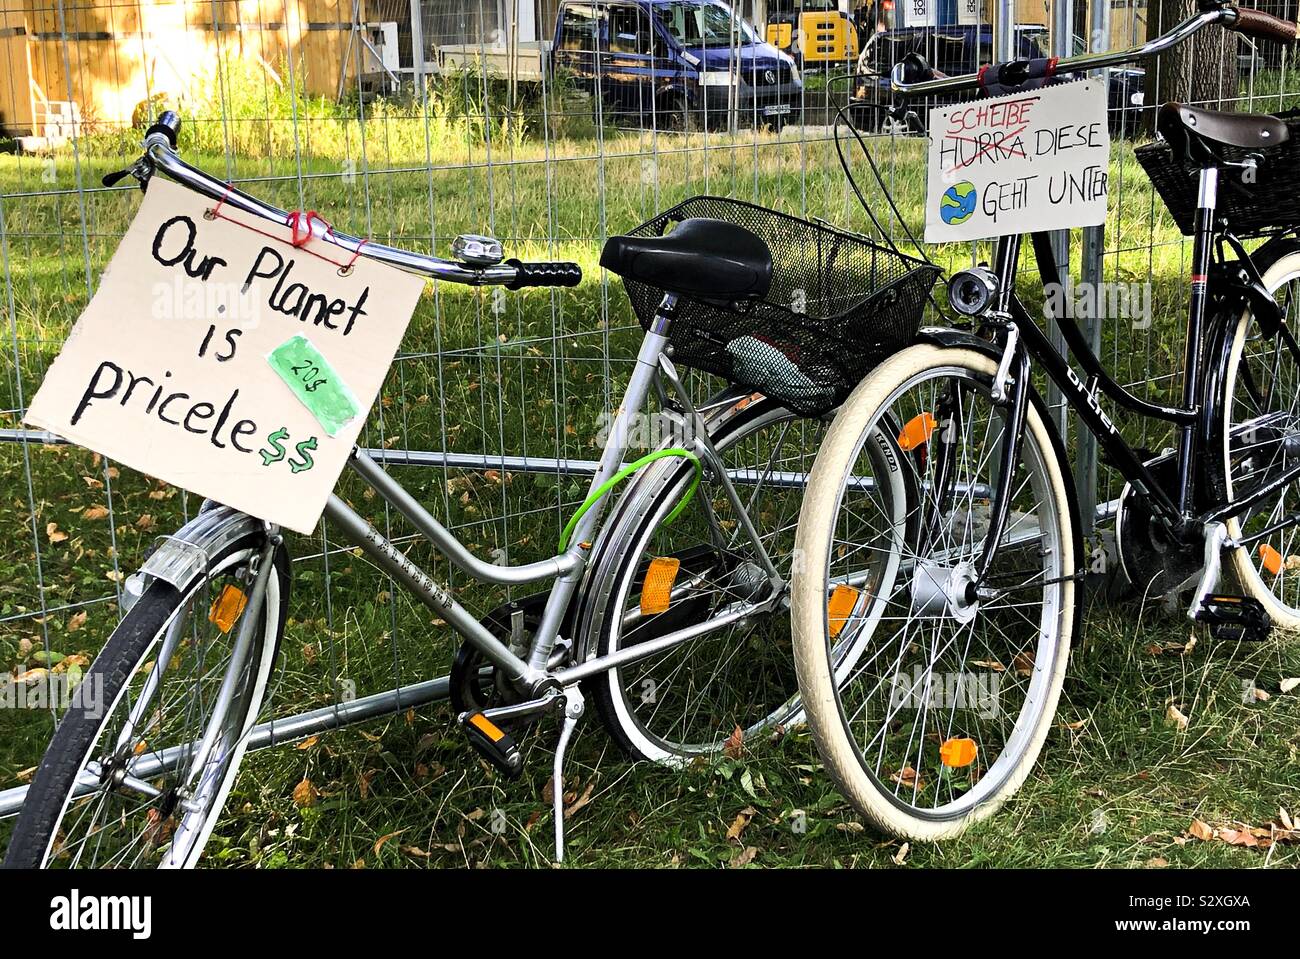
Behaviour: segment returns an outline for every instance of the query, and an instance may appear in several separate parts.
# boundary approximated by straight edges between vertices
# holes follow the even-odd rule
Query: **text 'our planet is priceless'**
[[[309,532],[318,520],[393,359],[423,287],[423,279],[363,258],[346,271],[328,257],[341,251],[317,238],[301,248],[290,244],[291,230],[240,213],[213,217],[211,200],[156,177],[91,299],[48,372],[25,420],[159,479],[297,531]]]

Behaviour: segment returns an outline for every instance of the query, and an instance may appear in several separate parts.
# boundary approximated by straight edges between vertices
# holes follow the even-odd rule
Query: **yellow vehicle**
[[[856,30],[848,15],[840,11],[835,0],[772,0],[768,6],[765,36],[767,42],[789,53],[802,63],[811,64],[854,61],[858,53],[858,39]]]

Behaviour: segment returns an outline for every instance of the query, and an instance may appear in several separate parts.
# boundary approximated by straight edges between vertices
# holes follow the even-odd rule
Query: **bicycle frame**
[[[1195,464],[1197,449],[1214,438],[1219,400],[1215,392],[1222,384],[1206,371],[1221,368],[1231,343],[1222,343],[1220,356],[1203,356],[1209,323],[1235,319],[1253,304],[1245,290],[1211,289],[1211,262],[1216,242],[1225,241],[1236,249],[1246,269],[1254,271],[1238,241],[1214,228],[1218,168],[1202,168],[1193,250],[1184,357],[1182,405],[1168,406],[1143,400],[1111,378],[1072,317],[1052,316],[1066,343],[1066,356],[1057,350],[1014,292],[1022,235],[1004,236],[997,241],[995,260],[1001,298],[991,323],[1004,329],[1003,348],[1018,373],[1009,382],[1008,401],[1012,423],[1023,422],[1031,358],[1060,390],[1083,424],[1097,439],[1102,451],[1150,511],[1176,538],[1199,540],[1206,525],[1240,513],[1300,476],[1300,464],[1234,498],[1205,503]],[[1166,489],[1120,433],[1099,403],[1099,393],[1137,414],[1170,423],[1177,428],[1175,485]],[[985,545],[985,565],[1001,535],[1010,498],[1011,473],[1004,469],[999,478],[993,521]],[[1061,284],[1059,271],[1047,233],[1030,235],[1043,287]],[[1009,428],[1001,462],[1010,465],[1018,460],[1024,431]],[[1066,357],[1077,359],[1087,379],[1079,378]],[[1282,338],[1298,360],[1300,351],[1293,337]],[[1214,317],[1206,314],[1212,295],[1219,300]],[[1300,523],[1300,516],[1267,532]]]
[[[508,586],[553,580],[527,659],[521,658],[457,601],[447,588],[431,578],[368,522],[334,494],[328,502],[324,515],[344,532],[347,538],[443,618],[509,679],[535,691],[546,685],[563,689],[591,676],[656,654],[672,646],[765,609],[779,598],[779,594],[726,611],[713,619],[603,657],[595,658],[552,673],[548,668],[564,618],[583,581],[588,547],[600,524],[605,504],[603,499],[580,518],[568,549],[550,558],[520,566],[496,565],[478,559],[370,456],[356,448],[349,462],[351,469],[453,563],[478,581]],[[619,470],[627,451],[630,420],[641,408],[660,375],[672,304],[667,296],[654,330],[647,330],[589,489],[589,496]],[[666,377],[694,423],[693,445],[742,517],[740,526],[771,577],[776,572],[721,460],[680,382],[673,374]]]

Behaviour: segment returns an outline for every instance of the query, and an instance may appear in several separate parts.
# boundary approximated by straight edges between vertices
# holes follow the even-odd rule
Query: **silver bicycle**
[[[746,387],[734,386],[696,405],[670,358],[669,335],[688,297],[703,295],[739,306],[767,295],[774,267],[766,246],[741,225],[695,217],[656,237],[613,237],[601,263],[639,290],[658,289],[657,304],[643,320],[646,332],[584,502],[573,515],[553,556],[521,565],[496,565],[473,554],[363,449],[354,450],[349,467],[435,549],[479,582],[514,587],[551,583],[549,588],[480,619],[335,494],[324,515],[352,543],[463,638],[451,672],[426,699],[446,697],[471,743],[503,774],[519,773],[521,731],[547,717],[559,721],[553,771],[559,783],[567,746],[590,701],[612,735],[633,757],[676,765],[716,753],[740,731],[746,739],[801,718],[789,642],[788,607],[791,549],[802,488],[825,425]],[[190,867],[199,859],[255,733],[288,617],[291,577],[285,538],[278,527],[210,501],[194,519],[163,542],[126,584],[130,607],[91,668],[83,688],[103,687],[98,711],[76,702],[59,725],[23,802],[4,864],[30,867]],[[504,261],[499,244],[487,238],[460,238],[449,261],[332,234],[324,242],[445,282],[506,287],[574,286],[582,276],[576,264]],[[107,185],[131,175],[143,185],[156,173],[247,214],[284,226],[290,216],[184,163],[175,151],[179,119],[168,112],[146,133],[144,155],[129,169],[105,179]],[[659,446],[628,463],[630,425],[650,405],[670,428]],[[553,790],[557,861],[564,856],[562,788]],[[836,655],[849,663],[855,654],[847,643]]]

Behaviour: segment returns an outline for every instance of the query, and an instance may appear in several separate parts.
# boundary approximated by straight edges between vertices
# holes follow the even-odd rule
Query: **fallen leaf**
[[[740,868],[752,863],[759,851],[757,847],[753,846],[748,846],[732,858],[729,862],[729,868]]]
[[[373,852],[377,855],[385,844],[392,839],[406,831],[405,828],[382,836],[374,843]]]
[[[996,672],[1005,672],[1007,668],[997,661],[983,660],[972,661],[972,665],[983,668],[992,670]]]
[[[1279,820],[1285,829],[1289,831],[1293,831],[1297,829],[1288,812],[1284,807],[1279,808]]]
[[[319,793],[309,779],[305,778],[293,789],[293,800],[296,806],[300,808],[309,807],[314,805],[319,797]]]
[[[1017,674],[1024,677],[1032,676],[1034,670],[1035,658],[1033,654],[1026,652],[1021,652],[1013,659],[1013,666]]]
[[[738,840],[740,836],[756,812],[755,808],[751,806],[747,806],[738,813],[726,833],[726,840]]]
[[[82,519],[89,520],[96,520],[101,519],[109,515],[109,511],[107,507],[99,504],[86,508],[82,514]]]
[[[1251,690],[1252,691],[1257,701],[1265,702],[1271,699],[1271,694],[1264,690],[1256,687]]]
[[[744,732],[740,726],[736,725],[734,730],[724,744],[723,751],[726,756],[733,759],[740,759],[743,752]]]
[[[1279,687],[1282,693],[1289,693],[1300,686],[1300,677],[1292,677],[1281,680]]]
[[[581,796],[575,800],[564,809],[564,817],[568,819],[590,803],[594,792],[594,782],[588,784]]]
[[[297,744],[296,749],[303,751],[309,750],[319,743],[319,736],[312,736]]]
[[[1186,730],[1189,725],[1188,717],[1177,708],[1177,706],[1171,703],[1168,707],[1165,719],[1170,725],[1174,725],[1180,730]]]
[[[57,523],[53,522],[48,522],[46,528],[47,537],[51,543],[58,543],[67,540],[68,534],[58,529]]]
[[[73,632],[79,630],[87,621],[88,615],[84,610],[74,614],[69,618],[66,628],[68,632]]]
[[[904,842],[896,854],[891,858],[895,865],[903,865],[910,851],[910,843]]]
[[[1146,866],[1149,868],[1164,868],[1169,865],[1168,860],[1162,857],[1154,857],[1146,861]]]
[[[1258,839],[1248,830],[1240,830],[1228,828],[1223,828],[1216,831],[1216,838],[1230,845],[1253,847],[1259,845]]]
[[[854,821],[837,823],[835,827],[838,831],[849,833],[861,833],[865,830],[862,823]]]
[[[139,529],[144,530],[151,529],[155,523],[154,515],[145,513],[141,515],[136,521],[134,525]]]
[[[1204,841],[1211,841],[1214,837],[1214,830],[1207,824],[1198,819],[1193,819],[1191,824],[1186,832],[1194,838]]]

